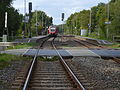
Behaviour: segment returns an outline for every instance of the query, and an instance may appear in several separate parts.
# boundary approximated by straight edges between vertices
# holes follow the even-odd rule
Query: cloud
[[[89,9],[94,6],[101,2],[106,2],[109,0],[26,0],[27,2],[27,13],[28,11],[28,2],[32,2],[33,4],[33,11],[37,9],[37,10],[41,10],[46,12],[48,15],[48,16],[52,16],[54,19],[54,23],[58,24],[59,21],[61,23],[60,17],[61,19],[61,13],[64,12],[65,14],[65,19],[66,19],[73,13],[78,12],[84,9]],[[17,9],[19,9],[21,13],[24,13],[24,0],[16,0],[15,2],[14,0],[13,6]]]

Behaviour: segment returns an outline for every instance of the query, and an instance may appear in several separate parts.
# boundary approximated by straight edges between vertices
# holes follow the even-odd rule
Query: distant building
[[[81,29],[81,36],[82,36],[87,34],[87,30],[85,29]]]

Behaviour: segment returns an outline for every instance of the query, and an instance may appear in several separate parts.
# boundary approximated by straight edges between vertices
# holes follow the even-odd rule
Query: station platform
[[[20,43],[27,43],[32,42],[36,42],[37,39],[38,41],[38,39],[47,37],[47,35],[41,35],[43,36],[38,36],[30,38],[17,39],[13,42]]]
[[[106,58],[116,57],[120,58],[120,50],[96,50],[98,49],[94,50],[82,49],[73,50],[75,49],[61,49],[57,51],[62,55],[60,56],[67,57],[72,57],[70,56],[74,57],[78,57],[82,56],[87,57],[108,57]],[[5,53],[9,54],[18,55],[33,56],[36,54],[37,49],[13,49],[15,50],[11,50],[1,51],[1,53]],[[44,49],[40,49],[38,53],[38,56],[58,56],[57,52],[55,51],[57,50],[50,50]]]
[[[78,38],[79,40],[79,38],[87,41],[93,43],[104,45],[112,45],[113,43],[106,40],[103,40],[91,38],[86,37],[76,36],[76,38]]]

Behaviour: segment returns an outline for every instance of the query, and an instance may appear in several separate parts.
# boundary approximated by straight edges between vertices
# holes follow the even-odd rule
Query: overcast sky
[[[33,4],[33,10],[31,11],[37,10],[35,9],[40,10],[41,10],[45,12],[48,16],[52,16],[54,19],[54,24],[61,24],[61,13],[63,13],[64,11],[65,15],[65,20],[73,13],[81,11],[84,9],[89,9],[94,6],[95,6],[99,3],[102,2],[106,3],[110,0],[26,0],[27,12],[28,12],[28,2],[32,2]],[[20,13],[24,13],[24,2],[25,0],[16,0],[13,2],[13,5],[17,10],[18,8]]]

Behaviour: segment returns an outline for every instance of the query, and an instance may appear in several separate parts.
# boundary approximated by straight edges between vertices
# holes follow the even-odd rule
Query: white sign
[[[5,12],[5,28],[7,28],[7,12]]]
[[[105,22],[105,24],[111,24],[110,20],[109,22]]]
[[[23,22],[24,22],[28,23],[29,21],[29,16],[25,16],[24,20],[23,18]]]

